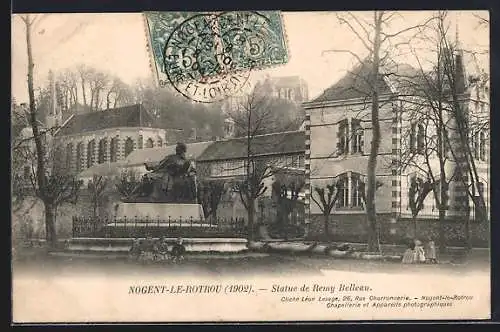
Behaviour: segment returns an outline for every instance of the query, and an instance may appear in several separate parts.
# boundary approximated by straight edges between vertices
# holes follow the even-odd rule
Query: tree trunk
[[[329,214],[323,216],[324,220],[324,226],[325,240],[329,241],[330,239],[329,222]]]
[[[56,240],[55,223],[55,207],[45,202],[44,198],[46,198],[46,172],[44,160],[45,160],[45,151],[40,133],[36,116],[36,110],[33,77],[33,70],[34,66],[32,53],[31,40],[31,22],[28,14],[25,18],[26,30],[26,37],[28,61],[28,82],[29,104],[29,118],[34,138],[36,153],[36,161],[37,195],[41,198],[44,203],[45,213],[46,239],[49,245],[53,246]]]
[[[439,250],[441,254],[445,253],[446,249],[446,241],[444,225],[445,219],[446,211],[442,205],[443,204],[440,204],[439,211]]]
[[[379,234],[375,202],[376,180],[376,176],[377,158],[379,150],[380,142],[379,103],[378,84],[380,60],[379,56],[381,32],[381,14],[375,12],[375,34],[373,60],[371,71],[371,107],[372,137],[371,146],[367,169],[367,182],[366,205],[368,228],[368,251],[373,252],[380,252]]]
[[[48,244],[51,248],[55,248],[57,243],[56,222],[56,211],[55,206],[49,203],[44,203],[45,211],[45,222],[46,236],[46,240]]]
[[[255,199],[252,198],[248,200],[248,212],[248,241],[253,241],[254,237],[254,225],[255,205]]]
[[[466,251],[470,251],[472,248],[472,242],[471,231],[470,222],[470,218],[468,215],[465,220],[465,237],[466,243],[465,247]]]
[[[414,235],[414,238],[417,239],[418,237],[418,232],[417,217],[415,214],[414,216],[412,216],[413,221],[414,233],[413,231]]]
[[[82,75],[81,80],[81,86],[82,90],[83,104],[85,106],[87,106],[87,102],[85,88],[85,80]]]

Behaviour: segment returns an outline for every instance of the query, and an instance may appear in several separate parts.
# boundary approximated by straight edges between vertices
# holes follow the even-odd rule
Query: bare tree
[[[84,106],[88,106],[87,100],[86,87],[90,77],[90,70],[87,66],[83,65],[79,65],[77,68],[80,80],[80,87],[82,92],[83,104]]]
[[[217,222],[217,210],[222,198],[226,191],[225,182],[220,180],[203,180],[199,182],[198,189],[198,198],[202,205],[205,217],[206,218],[211,217],[214,222]]]
[[[466,189],[468,196],[476,208],[479,219],[487,219],[487,214],[484,195],[479,189],[480,180],[474,156],[475,152],[471,146],[470,133],[489,129],[489,117],[481,117],[468,110],[461,100],[466,92],[466,80],[461,69],[464,52],[449,40],[448,12],[442,11],[433,16],[435,24],[429,26],[431,33],[424,36],[426,42],[431,45],[431,52],[436,55],[432,62],[432,70],[426,70],[423,64],[425,60],[413,48],[412,52],[417,60],[418,66],[415,76],[398,78],[404,89],[408,120],[422,127],[423,135],[419,146],[409,146],[403,151],[400,167],[410,166],[423,172],[433,184],[432,189],[436,205],[439,211],[440,229],[440,250],[445,250],[446,244],[445,232],[443,224],[449,207],[448,189],[451,181],[460,182]],[[467,200],[463,208],[466,213],[465,219],[467,247],[470,247],[469,205]],[[478,90],[483,89],[488,79],[484,74],[469,80],[470,85],[476,85]],[[410,139],[404,139],[403,142],[411,142],[414,129],[409,128],[406,135]],[[438,160],[437,170],[433,165],[432,160]],[[446,166],[453,164],[451,174]],[[420,142],[414,142],[409,145],[418,144]]]
[[[102,103],[101,94],[105,89],[109,82],[109,78],[108,74],[92,69],[90,72],[89,85],[91,98],[90,105],[93,111],[97,111],[97,110],[101,109]]]
[[[125,170],[114,180],[115,187],[121,196],[122,200],[126,200],[130,198],[136,189],[140,185],[140,181],[137,178],[137,174],[131,170]]]
[[[27,14],[20,16],[26,27],[26,40],[28,59],[28,82],[29,104],[29,121],[32,133],[31,144],[34,143],[34,152],[31,159],[34,163],[32,168],[33,170],[33,175],[30,179],[33,185],[34,193],[43,201],[45,212],[45,221],[47,242],[53,247],[57,245],[56,222],[57,209],[62,203],[69,202],[75,202],[82,183],[72,176],[64,174],[58,174],[55,169],[50,169],[47,164],[47,160],[53,159],[46,149],[50,131],[41,129],[37,117],[37,109],[35,101],[35,96],[33,78],[33,69],[34,65],[33,60],[31,40],[31,31],[36,18],[31,15]]]
[[[430,179],[424,180],[416,176],[411,178],[411,182],[408,191],[409,201],[409,205],[411,210],[414,227],[414,237],[418,239],[418,230],[417,217],[419,213],[424,207],[424,202],[429,193],[432,192],[433,186],[435,185]]]
[[[67,109],[71,109],[78,104],[78,76],[77,72],[67,69],[59,73],[57,80],[59,84],[61,91],[63,101]]]
[[[376,170],[381,138],[379,115],[379,110],[382,105],[380,101],[380,83],[387,74],[382,68],[388,64],[392,50],[395,46],[392,42],[394,39],[408,33],[415,35],[419,33],[422,28],[426,26],[427,22],[402,29],[396,32],[387,32],[392,20],[400,14],[394,12],[374,11],[372,20],[368,20],[361,16],[350,13],[350,12],[345,15],[337,15],[339,22],[347,27],[356,37],[362,44],[369,55],[364,61],[361,56],[349,50],[329,50],[335,52],[341,52],[350,54],[358,60],[361,65],[367,65],[370,67],[368,78],[361,78],[364,82],[364,87],[362,91],[370,102],[372,131],[372,137],[367,168],[366,207],[368,234],[368,251],[380,251],[379,229],[375,202],[377,186]]]
[[[106,109],[120,107],[128,104],[132,104],[134,101],[132,92],[129,86],[127,86],[119,77],[114,77],[112,82],[107,91],[106,96]]]
[[[98,212],[100,205],[101,207],[102,200],[104,196],[109,183],[109,179],[103,176],[93,175],[92,179],[88,184],[88,188],[93,211],[93,216],[94,218],[98,216]]]
[[[238,99],[230,113],[234,120],[236,129],[246,133],[241,139],[245,140],[244,148],[245,154],[242,166],[236,166],[243,169],[244,179],[237,184],[237,189],[239,193],[242,203],[247,211],[249,232],[248,235],[249,240],[253,240],[254,223],[256,206],[256,200],[266,192],[267,188],[264,184],[264,180],[271,177],[278,171],[287,166],[288,162],[282,158],[276,157],[262,156],[262,152],[258,150],[269,148],[263,146],[258,141],[261,134],[266,132],[269,124],[274,117],[273,112],[275,108],[277,100],[269,95],[269,90],[264,86],[259,84],[248,94]],[[283,144],[284,142],[274,141],[263,143],[268,145],[273,144]]]
[[[338,183],[335,179],[331,184],[326,185],[325,188],[321,187],[315,186],[314,191],[311,195],[311,198],[322,212],[324,221],[324,233],[327,240],[329,239],[330,235],[329,227],[330,215],[336,203],[339,193]],[[314,194],[314,192],[318,197],[317,199]]]
[[[276,226],[278,233],[287,239],[289,234],[288,230],[290,223],[289,216],[299,207],[299,195],[305,184],[304,175],[300,172],[293,172],[283,171],[274,175],[275,180],[272,184],[272,196],[275,202],[277,202]]]

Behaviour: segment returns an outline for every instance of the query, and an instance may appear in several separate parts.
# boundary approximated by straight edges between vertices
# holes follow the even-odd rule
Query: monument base
[[[204,216],[203,209],[201,204],[160,203],[141,202],[133,203],[125,203],[123,202],[118,205],[115,215],[117,219],[121,219],[126,218],[130,220],[136,218],[139,220],[146,219],[154,220],[158,219],[167,221],[169,219],[173,221],[178,220],[189,220],[204,221]]]

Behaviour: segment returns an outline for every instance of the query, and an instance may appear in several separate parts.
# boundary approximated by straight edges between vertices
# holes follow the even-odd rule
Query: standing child
[[[414,260],[415,244],[413,240],[408,240],[408,246],[403,256],[402,261],[403,264],[410,264],[414,263]]]
[[[426,261],[425,256],[425,252],[421,241],[417,239],[415,241],[415,262],[418,263],[423,263]]]
[[[436,264],[437,262],[437,258],[435,244],[431,237],[429,236],[426,244],[425,249],[427,260],[429,263]]]

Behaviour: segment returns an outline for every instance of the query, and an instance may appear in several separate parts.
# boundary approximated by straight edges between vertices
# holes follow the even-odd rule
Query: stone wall
[[[331,215],[329,224],[330,234],[329,240],[337,242],[356,242],[365,243],[367,239],[366,224],[366,214],[352,214],[350,215]],[[407,237],[413,234],[414,225],[411,219],[396,219],[390,214],[379,214],[380,228],[380,241],[384,244],[402,244]],[[464,246],[465,242],[465,222],[454,220],[446,220],[444,226],[447,244],[449,246]],[[470,223],[472,241],[473,247],[489,247],[490,239],[490,230],[488,222],[481,223],[472,221]],[[435,219],[418,219],[417,224],[419,237],[424,240],[430,235],[438,245],[439,237],[439,221]],[[311,215],[311,222],[309,228],[309,237],[312,239],[324,239],[324,220],[322,215]]]

